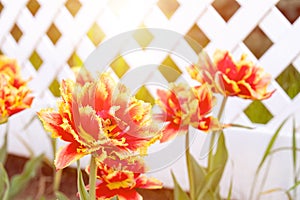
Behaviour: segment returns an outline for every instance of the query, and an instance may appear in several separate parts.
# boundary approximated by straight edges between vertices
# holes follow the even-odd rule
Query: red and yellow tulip
[[[214,105],[214,98],[208,86],[205,84],[195,87],[189,87],[188,85],[182,84],[177,85],[172,83],[169,91],[162,90],[158,90],[157,93],[159,98],[156,103],[159,105],[163,112],[155,117],[162,122],[166,122],[166,125],[163,131],[162,137],[160,141],[163,142],[169,141],[181,133],[185,134],[187,132],[189,124],[193,127],[203,131],[207,131],[212,129],[218,124],[214,118],[210,114]]]
[[[21,111],[30,107],[34,98],[30,95],[31,91],[27,86],[27,82],[22,79],[20,72],[20,68],[16,60],[7,57],[0,54],[0,124],[7,121],[9,117]]]
[[[115,81],[111,78],[109,74],[105,73],[100,75],[99,80],[91,82],[77,84],[69,80],[63,82],[61,87],[62,99],[58,104],[58,111],[51,109],[41,110],[38,114],[46,130],[52,133],[53,138],[59,138],[70,143],[60,151],[56,157],[55,163],[57,170],[67,166],[72,162],[88,154],[93,154],[100,161],[106,157],[113,153],[119,156],[138,151],[144,153],[148,146],[160,138],[160,131],[152,121],[151,104],[136,99],[130,96],[129,92],[125,86],[120,84],[118,86]]]
[[[129,158],[122,160],[116,160],[107,158],[103,163],[98,163],[97,174],[96,195],[97,199],[101,200],[105,199],[110,199],[113,197],[117,196],[119,200],[143,200],[142,196],[134,189],[140,188],[145,189],[158,189],[162,188],[162,183],[158,180],[154,178],[148,178],[144,175],[145,169],[144,165],[141,160],[137,160],[136,158]]]
[[[267,88],[270,83],[271,79],[270,75],[264,72],[263,68],[255,66],[253,62],[246,60],[246,55],[244,54],[242,55],[240,60],[235,63],[230,53],[226,51],[217,50],[214,55],[214,63],[207,61],[208,57],[201,57],[198,63],[188,68],[188,71],[192,78],[202,83],[206,83],[210,84],[215,92],[218,92],[227,96],[237,96],[245,99],[260,100],[265,99],[270,97],[274,91],[270,92],[267,92]]]

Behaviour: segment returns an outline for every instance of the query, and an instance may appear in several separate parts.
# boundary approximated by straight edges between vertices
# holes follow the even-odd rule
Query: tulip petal
[[[163,185],[162,182],[157,179],[153,178],[147,178],[146,176],[140,175],[136,181],[136,188],[151,189],[161,189]]]
[[[86,155],[83,151],[79,151],[78,149],[80,145],[77,143],[70,143],[57,153],[56,158],[54,162],[56,169],[59,170],[64,168],[68,166],[73,162],[77,160]]]
[[[60,114],[52,109],[43,109],[37,113],[39,118],[40,118],[46,131],[48,131],[52,133],[52,137],[57,138],[59,137],[60,138],[65,141],[70,142],[76,141],[75,140],[72,134],[65,130],[64,131],[63,124],[63,120]]]
[[[96,190],[96,194],[97,198],[102,199],[109,199],[115,196],[118,196],[118,199],[121,200],[141,200],[143,199],[141,195],[140,195],[133,189],[120,189],[110,190],[109,187],[108,189],[104,183],[101,183],[97,185]]]
[[[173,123],[169,123],[164,129],[162,132],[162,136],[160,140],[161,143],[163,143],[171,140],[176,137],[179,133],[180,124],[178,125],[177,125]],[[186,128],[187,130],[187,127],[181,127],[181,129],[185,129]]]

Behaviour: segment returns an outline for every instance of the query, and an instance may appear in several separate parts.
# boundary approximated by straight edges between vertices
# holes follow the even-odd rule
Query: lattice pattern
[[[173,30],[192,38],[206,48],[207,52],[211,55],[216,48],[227,49],[233,52],[234,56],[239,57],[243,51],[248,53],[250,58],[255,61],[274,77],[272,88],[277,90],[273,97],[263,102],[242,101],[234,98],[230,100],[226,112],[226,121],[245,124],[251,126],[255,123],[266,123],[267,130],[271,131],[284,119],[292,113],[300,112],[300,85],[300,49],[299,40],[300,30],[299,9],[300,5],[299,1],[292,1],[292,15],[286,11],[288,1],[269,0],[265,1],[257,0],[246,1],[242,0],[232,1],[192,0],[187,1],[181,0],[106,0],[102,1],[68,0],[47,1],[41,0],[1,0],[0,5],[0,51],[9,56],[17,58],[22,66],[24,75],[33,78],[30,84],[37,98],[32,109],[15,117],[16,132],[42,107],[53,103],[59,94],[58,88],[60,80],[73,76],[71,67],[80,66],[90,53],[103,41],[119,33],[139,27],[161,28]],[[121,77],[130,69],[140,64],[129,56],[123,56],[109,66],[116,77]],[[169,66],[184,75],[186,65],[171,55],[166,54],[154,57],[157,63],[161,63]],[[151,32],[145,31],[144,37],[135,39],[144,48],[155,39]],[[153,98],[147,88],[143,87],[137,95],[153,103]],[[36,120],[28,130],[36,133],[43,130]],[[197,51],[189,42],[177,45],[188,45],[191,53],[196,55]],[[166,72],[160,70],[161,75],[168,81],[175,81]],[[289,82],[282,81],[284,76],[291,77]],[[264,119],[257,117],[263,112],[267,113]],[[117,67],[121,63],[123,68]]]

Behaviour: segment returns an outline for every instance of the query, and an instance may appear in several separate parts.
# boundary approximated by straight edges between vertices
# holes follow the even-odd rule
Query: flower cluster
[[[20,72],[20,68],[16,60],[7,57],[3,55],[0,55],[0,124],[5,123],[9,117],[31,106],[33,99],[30,95],[31,91],[27,86],[27,81],[23,80]]]
[[[38,114],[46,130],[52,133],[52,137],[59,138],[69,143],[56,155],[55,165],[58,170],[67,167],[74,161],[86,155],[90,154],[96,158],[98,169],[101,173],[97,177],[102,181],[96,188],[98,198],[102,199],[104,194],[101,191],[113,190],[109,193],[118,194],[120,199],[127,194],[134,195],[136,200],[140,197],[136,192],[130,191],[135,187],[147,187],[149,181],[150,185],[152,179],[148,180],[140,174],[145,172],[134,173],[139,170],[133,167],[128,170],[128,161],[130,156],[137,154],[144,155],[151,144],[160,139],[161,132],[157,125],[153,123],[152,114],[152,108],[151,104],[137,99],[129,93],[128,89],[123,84],[117,84],[108,73],[102,73],[98,80],[85,82],[76,83],[70,80],[63,81],[61,88],[62,99],[58,103],[58,110],[50,109],[41,110]],[[107,160],[119,162],[118,168],[108,165]],[[123,182],[122,179],[127,176],[131,180]],[[157,187],[161,187],[161,183],[157,182]]]
[[[97,179],[95,187],[95,196],[99,199],[108,199],[116,196],[120,199],[143,199],[133,188],[145,188],[154,189],[161,188],[162,184],[158,180],[145,177],[146,168],[143,162],[143,156],[147,154],[147,150],[149,146],[159,140],[161,143],[169,141],[181,133],[187,133],[189,126],[205,132],[220,130],[226,127],[220,123],[218,118],[214,117],[212,112],[216,99],[213,93],[220,93],[226,96],[236,96],[247,99],[265,99],[271,96],[273,92],[267,92],[267,87],[270,82],[270,76],[264,73],[262,68],[256,66],[243,55],[238,62],[234,62],[229,52],[217,50],[214,56],[214,62],[210,62],[208,58],[200,55],[199,62],[187,69],[192,79],[199,81],[199,85],[192,87],[186,84],[179,84],[171,83],[169,90],[157,90],[157,97],[156,103],[161,109],[161,113],[152,115],[152,105],[132,96],[125,85],[116,83],[108,73],[103,73],[94,81],[87,71],[77,75],[77,82],[66,80],[62,82],[61,89],[62,98],[58,103],[58,110],[50,109],[41,110],[38,114],[46,130],[52,133],[52,137],[62,139],[68,143],[56,156],[55,163],[56,169],[62,169],[84,156],[89,154],[96,159],[97,172],[95,172]],[[161,122],[165,124],[164,128],[159,128]]]

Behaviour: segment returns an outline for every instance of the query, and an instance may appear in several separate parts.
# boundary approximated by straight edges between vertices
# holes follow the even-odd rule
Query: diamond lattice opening
[[[38,70],[43,63],[43,60],[42,59],[36,51],[33,51],[33,52],[30,57],[29,60],[34,68],[37,70]]]
[[[52,23],[47,32],[47,35],[53,44],[55,45],[59,39],[60,39],[61,35],[60,31],[58,30],[54,23]]]
[[[73,52],[71,56],[70,57],[67,62],[69,66],[69,67],[73,68],[71,67],[76,67],[80,66],[80,68],[83,64],[83,61],[81,59],[77,54],[76,52]]]
[[[240,7],[240,5],[234,0],[225,0],[227,1],[221,0],[215,0],[212,4],[212,5],[215,9],[227,23],[228,19],[229,20]]]
[[[30,0],[27,4],[26,6],[32,15],[35,16],[38,11],[40,7],[40,5],[37,0]]]
[[[272,113],[268,110],[262,102],[258,100],[254,100],[244,111],[244,112],[249,119],[254,123],[263,124],[267,124],[273,117]]]
[[[23,34],[23,33],[20,28],[19,28],[17,24],[14,24],[13,28],[11,29],[10,33],[16,42],[18,43],[21,38]]]
[[[300,15],[300,1],[298,0],[293,0],[295,1],[289,0],[280,0],[276,5],[276,6],[281,13],[287,18],[289,22],[293,24],[298,18]]]
[[[180,5],[176,0],[159,0],[157,3],[158,6],[165,16],[169,19],[171,18],[176,11]]]
[[[61,93],[60,95],[60,85],[58,81],[57,80],[56,78],[55,80],[52,80],[54,81],[50,84],[49,89],[54,96],[56,97],[60,97]]]
[[[194,51],[198,54],[199,54],[203,47],[207,46],[207,45],[210,41],[209,39],[204,33],[198,26],[197,24],[194,24],[192,28],[190,29],[186,35],[185,39]],[[196,44],[195,45],[195,41],[198,43]],[[190,39],[194,39],[192,40]]]
[[[273,43],[263,31],[257,26],[255,29],[253,29],[251,33],[247,36],[243,42],[258,59],[273,45]]]
[[[115,61],[112,62],[110,66],[117,76],[120,78],[128,71],[130,67],[122,56],[118,57]]]
[[[82,5],[79,0],[68,0],[65,4],[65,6],[70,13],[74,18],[80,9]]]
[[[151,94],[145,86],[143,86],[136,92],[135,96],[137,99],[142,100],[151,104],[152,105],[156,104],[155,103],[155,100]]]
[[[300,91],[300,74],[291,63],[287,68],[286,67],[276,79],[277,82],[290,98],[293,99]]]
[[[167,56],[165,60],[163,61],[161,66],[158,68],[160,72],[165,78],[168,82],[175,82],[182,73],[181,71],[176,64],[172,59],[170,56]]]
[[[95,46],[98,46],[100,43],[105,37],[105,35],[101,28],[99,27],[97,23],[94,23],[92,27],[89,30],[87,34],[88,37],[92,42]]]
[[[133,35],[134,38],[143,49],[147,47],[150,44],[154,37],[150,31],[146,28],[145,29],[141,29],[135,32]]]

